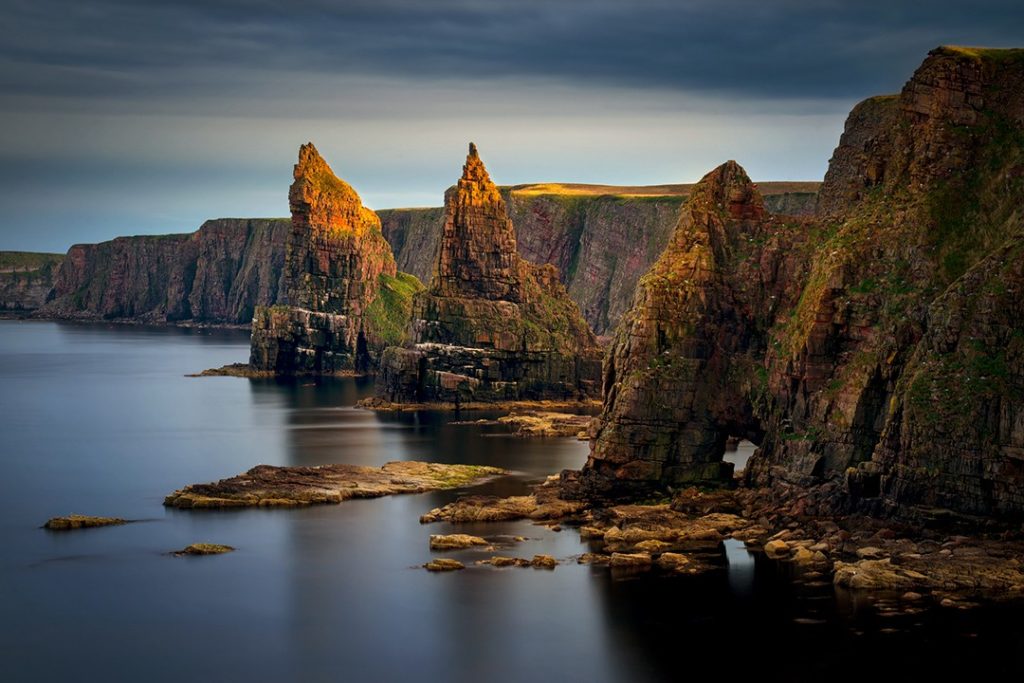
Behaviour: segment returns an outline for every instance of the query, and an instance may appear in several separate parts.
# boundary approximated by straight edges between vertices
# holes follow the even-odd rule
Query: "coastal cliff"
[[[371,369],[384,345],[402,342],[402,329],[410,313],[411,295],[422,287],[417,279],[398,272],[389,244],[383,237],[377,215],[363,205],[356,191],[336,176],[311,143],[301,146],[289,194],[292,222],[288,238],[283,277],[284,299],[274,306],[257,308],[253,318],[250,365],[254,371],[285,375],[326,374]]]
[[[43,317],[124,320],[157,323],[189,321],[216,324],[249,324],[257,306],[274,303],[279,297],[288,223],[281,219],[216,219],[207,221],[194,234],[124,237],[96,244],[79,244],[71,247],[59,269],[46,303],[37,313]]]
[[[35,277],[29,289],[25,278],[11,276],[3,298],[8,309],[36,310],[41,317],[114,320],[156,323],[250,324],[256,307],[284,303],[282,281],[290,218],[208,220],[193,234],[122,237],[102,243],[73,245],[67,255],[67,265],[52,267],[50,276]],[[631,302],[636,284],[666,246],[692,184],[637,187],[544,184],[500,188],[517,234],[517,250],[526,260],[536,264],[552,263],[559,271],[559,277],[597,335],[609,334]],[[398,270],[428,282],[437,257],[445,208],[380,209],[382,232],[392,247]],[[766,183],[759,183],[767,207],[796,215],[813,215],[819,183]]]
[[[7,314],[24,315],[39,308],[45,303],[46,297],[52,288],[55,276],[64,258],[63,254],[56,254],[25,252],[0,252],[0,313]]]
[[[530,265],[517,252],[517,236],[503,199],[479,157],[475,146],[471,144],[460,181],[446,193],[442,238],[429,288],[415,296],[409,333],[410,345],[388,348],[382,356],[378,395],[392,402],[440,402],[453,403],[531,399],[560,399],[597,396],[600,354],[596,339],[562,284],[553,265]]]
[[[935,49],[898,96],[872,98],[853,109],[819,197],[820,218],[799,220],[773,216],[743,170],[731,162],[710,173],[694,191],[666,251],[640,284],[631,310],[621,321],[604,366],[605,404],[588,463],[579,476],[565,476],[565,495],[595,498],[631,497],[685,485],[729,482],[732,469],[720,461],[727,437],[749,438],[759,445],[744,474],[748,485],[770,488],[805,514],[860,511],[925,519],[974,515],[1024,517],[1024,328],[1020,298],[1024,175],[1024,50]]]

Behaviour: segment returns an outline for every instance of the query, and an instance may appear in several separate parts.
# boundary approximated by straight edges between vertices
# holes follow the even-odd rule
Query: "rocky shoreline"
[[[421,523],[446,522],[453,525],[523,519],[558,530],[573,528],[589,546],[588,551],[563,561],[609,566],[614,573],[652,572],[664,575],[692,575],[718,569],[721,544],[730,538],[743,542],[748,550],[792,566],[798,581],[830,582],[838,588],[865,592],[905,603],[930,602],[947,607],[969,607],[981,601],[1024,600],[1024,533],[1008,526],[955,534],[948,528],[930,528],[860,515],[818,516],[803,514],[797,505],[779,506],[776,493],[766,489],[686,489],[665,500],[618,505],[598,506],[559,498],[559,477],[551,477],[530,495],[503,498],[492,496],[466,496],[422,516]],[[498,566],[528,566],[531,561],[524,558],[476,562]],[[576,473],[564,473],[562,479],[574,477]]]

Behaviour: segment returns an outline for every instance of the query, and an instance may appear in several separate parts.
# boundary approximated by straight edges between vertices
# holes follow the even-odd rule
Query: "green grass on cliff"
[[[399,272],[394,278],[383,273],[379,277],[379,292],[366,311],[366,318],[371,334],[390,346],[399,345],[403,343],[411,313],[413,296],[425,288],[419,279],[410,274]]]
[[[947,54],[961,56],[965,56],[980,61],[987,61],[1003,63],[1015,61],[1019,61],[1024,62],[1024,49],[1018,48],[993,48],[962,46],[942,46],[939,51]]]
[[[63,261],[64,254],[9,251],[0,251],[0,273],[9,272],[29,272],[41,269],[47,266],[55,265]]]

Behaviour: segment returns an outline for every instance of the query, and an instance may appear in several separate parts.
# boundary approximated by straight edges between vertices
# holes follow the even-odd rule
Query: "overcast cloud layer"
[[[457,178],[467,140],[475,139],[497,182],[567,181],[636,184],[692,181],[723,160],[734,157],[757,179],[820,179],[851,104],[871,94],[898,90],[931,48],[941,44],[1024,45],[1024,11],[1018,2],[924,2],[581,0],[404,0],[275,2],[232,0],[188,2],[5,0],[0,48],[0,249],[64,250],[70,244],[128,234],[193,230],[207,216],[286,215],[290,170],[298,145],[310,138],[371,206],[439,205],[444,188]]]

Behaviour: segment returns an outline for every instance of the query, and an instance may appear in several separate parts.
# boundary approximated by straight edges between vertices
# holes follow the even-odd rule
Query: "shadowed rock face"
[[[732,467],[720,460],[729,434],[760,440],[761,429],[749,398],[749,376],[765,352],[765,324],[781,300],[793,295],[783,287],[764,289],[759,283],[791,274],[797,264],[791,259],[802,243],[806,225],[794,219],[786,223],[768,216],[760,194],[739,165],[731,161],[710,172],[697,184],[665,252],[639,283],[632,309],[624,316],[604,362],[605,405],[591,453],[580,482],[587,495],[644,495],[657,487],[728,480]]]
[[[472,144],[460,182],[446,194],[445,222],[435,271],[429,290],[415,296],[410,334],[413,347],[388,349],[382,358],[381,397],[396,402],[453,402],[561,398],[596,395],[600,353],[596,339],[562,285],[553,266],[534,266],[521,258],[516,249],[516,237],[502,197],[487,173]]]
[[[941,48],[932,52],[899,96],[873,98],[855,107],[831,163],[819,201],[822,217],[812,221],[791,221],[767,216],[745,176],[730,163],[707,175],[684,212],[669,247],[639,286],[632,310],[623,318],[605,364],[605,406],[589,462],[579,477],[565,476],[565,495],[626,497],[684,483],[723,481],[730,472],[719,461],[727,435],[752,438],[760,447],[746,468],[747,482],[798,495],[802,514],[857,510],[925,519],[948,515],[1024,516],[1024,329],[1019,293],[1024,287],[1020,261],[1024,223],[1019,207],[1024,181],[1024,51]]]
[[[338,179],[311,143],[301,146],[289,194],[292,222],[284,268],[285,301],[289,304],[257,309],[253,322],[250,363],[255,370],[284,374],[328,374],[369,368],[386,342],[401,341],[390,333],[392,327],[401,327],[408,318],[411,294],[421,286],[414,278],[398,274],[390,248],[381,232],[378,216],[362,205],[359,196],[350,186]]]

